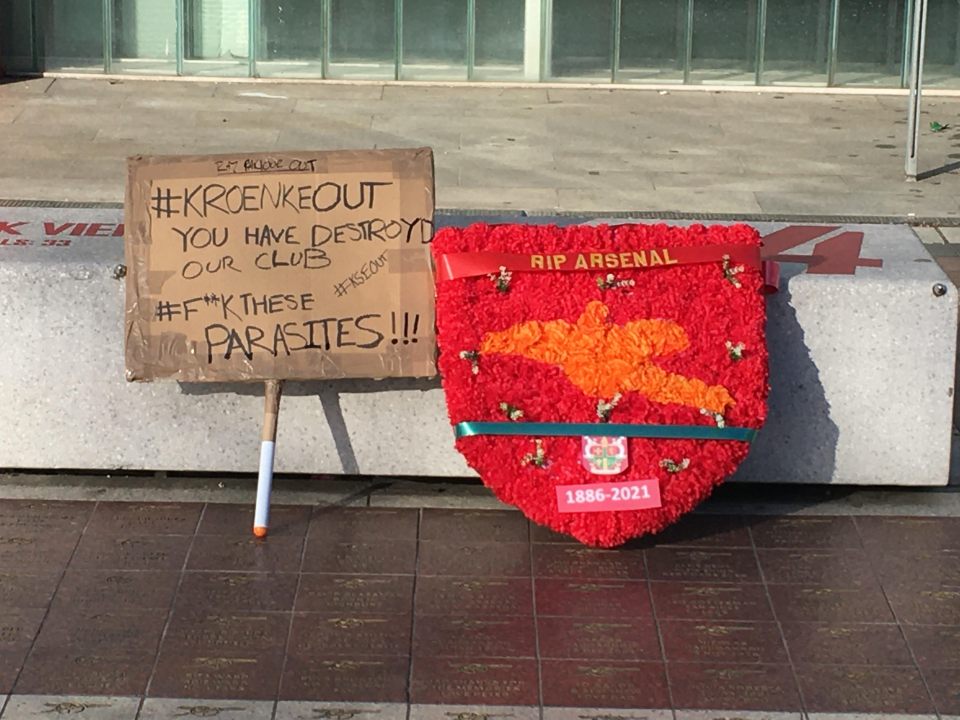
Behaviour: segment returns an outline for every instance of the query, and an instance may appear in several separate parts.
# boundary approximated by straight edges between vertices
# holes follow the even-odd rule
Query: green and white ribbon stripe
[[[455,427],[456,438],[484,435],[513,436],[548,436],[552,437],[603,436],[662,439],[730,440],[752,442],[756,435],[756,429],[737,427],[721,427],[693,425],[671,425],[592,423],[514,422],[481,422],[472,421],[458,423]]]

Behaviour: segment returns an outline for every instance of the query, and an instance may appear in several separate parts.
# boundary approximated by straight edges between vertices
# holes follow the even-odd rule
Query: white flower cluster
[[[500,292],[505,293],[509,290],[510,283],[512,279],[512,273],[507,270],[505,266],[499,266],[499,274],[493,274],[489,275],[489,278],[494,281],[496,289]]]
[[[722,414],[713,412],[705,408],[700,408],[700,413],[705,416],[707,416],[714,420],[718,428],[725,428],[725,420]]]
[[[616,393],[610,401],[599,400],[597,404],[597,415],[600,420],[604,422],[608,421],[611,414],[618,404],[622,397],[621,393]]]
[[[744,265],[730,266],[730,255],[723,255],[723,267],[724,277],[737,288],[743,287],[737,276],[745,270]]]

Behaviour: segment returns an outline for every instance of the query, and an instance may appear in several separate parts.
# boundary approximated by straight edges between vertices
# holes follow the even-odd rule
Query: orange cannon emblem
[[[560,367],[571,382],[588,396],[607,399],[619,393],[638,392],[656,403],[673,403],[721,414],[735,401],[723,386],[711,386],[700,380],[668,372],[655,364],[654,359],[686,350],[691,344],[684,329],[674,321],[658,319],[635,320],[622,325],[607,323],[609,309],[600,301],[591,301],[575,324],[562,320],[522,322],[503,331],[486,333],[479,348],[482,354],[518,355],[536,361]]]

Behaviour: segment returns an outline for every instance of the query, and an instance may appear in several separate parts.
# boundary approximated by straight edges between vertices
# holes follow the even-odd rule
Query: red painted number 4
[[[858,267],[882,267],[882,259],[860,258],[863,240],[863,233],[850,231],[844,232],[815,244],[812,255],[785,254],[786,251],[835,231],[839,227],[813,226],[791,226],[774,232],[764,237],[761,251],[763,259],[784,262],[802,263],[807,265],[807,272],[813,274],[830,274],[853,275]]]

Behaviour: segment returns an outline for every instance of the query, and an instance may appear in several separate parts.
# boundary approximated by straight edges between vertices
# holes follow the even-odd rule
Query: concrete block
[[[798,263],[784,264],[782,291],[768,300],[772,388],[769,420],[735,479],[765,482],[924,485],[946,485],[949,474],[957,320],[957,291],[911,230],[902,226],[848,226],[835,230],[864,232],[862,258],[882,258],[883,268],[858,267],[855,275],[815,275]],[[123,283],[113,278],[113,268],[124,260],[121,238],[71,236],[68,228],[53,240],[71,240],[68,246],[44,245],[44,223],[118,223],[120,210],[10,208],[0,210],[0,221],[29,223],[17,228],[29,245],[8,244],[18,236],[0,234],[0,309],[0,337],[5,345],[0,368],[0,468],[95,469],[249,472],[256,468],[263,392],[258,385],[128,384],[124,379],[122,344]],[[443,396],[437,379],[292,383],[285,388],[278,440],[277,472],[460,477],[471,473],[454,448]],[[788,251],[795,256],[809,254],[818,239]],[[785,225],[760,222],[758,229],[765,235]],[[473,219],[439,216],[439,223],[464,223]],[[938,282],[947,289],[941,297],[933,292]],[[552,218],[526,218],[531,222],[550,222]]]

